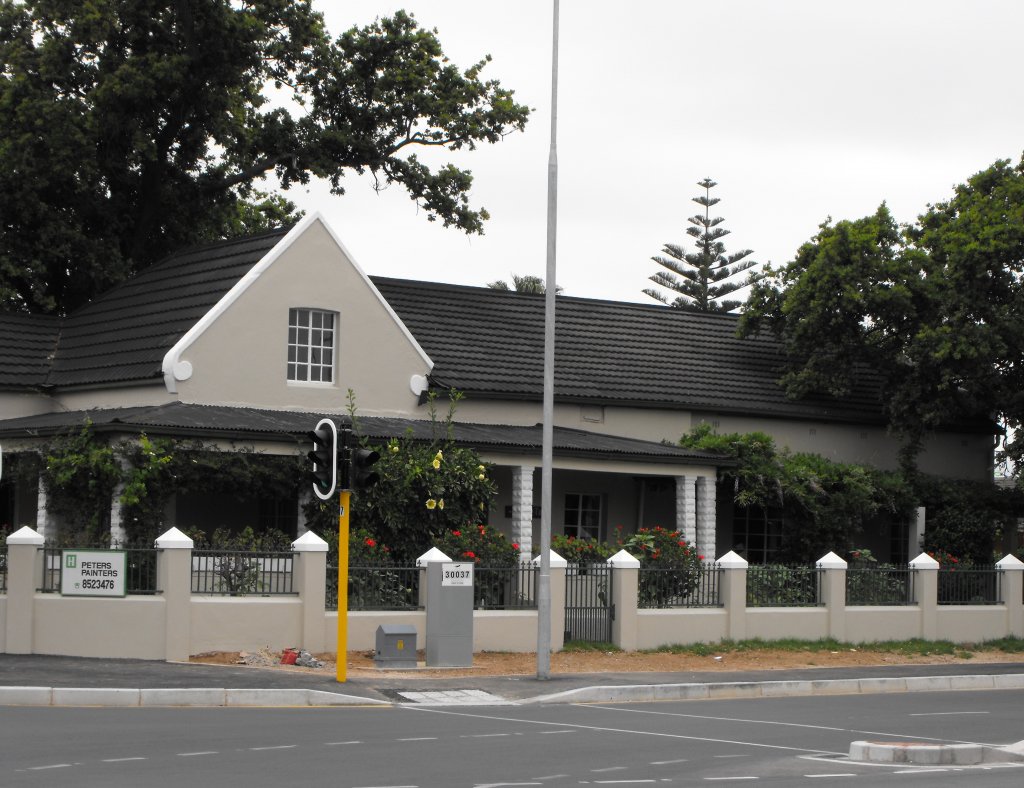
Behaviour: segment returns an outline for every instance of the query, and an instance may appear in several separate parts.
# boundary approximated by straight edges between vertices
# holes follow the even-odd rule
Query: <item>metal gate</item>
[[[611,642],[614,611],[612,600],[613,568],[604,563],[590,564],[569,564],[566,569],[565,620],[565,641]]]

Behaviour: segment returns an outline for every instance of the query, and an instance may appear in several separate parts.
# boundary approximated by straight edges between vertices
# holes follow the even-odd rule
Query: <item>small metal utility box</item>
[[[417,667],[416,629],[413,625],[394,624],[379,626],[376,631],[375,667],[382,669],[413,669]]]

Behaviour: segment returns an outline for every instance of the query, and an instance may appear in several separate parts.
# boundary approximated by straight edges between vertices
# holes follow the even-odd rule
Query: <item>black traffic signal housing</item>
[[[338,487],[338,430],[333,420],[326,418],[319,421],[315,429],[307,434],[313,443],[313,450],[306,454],[312,462],[313,491],[322,500],[330,500]]]
[[[379,452],[364,447],[353,446],[351,450],[351,468],[349,481],[352,489],[360,490],[369,488],[380,482],[380,475],[371,468],[380,458]]]

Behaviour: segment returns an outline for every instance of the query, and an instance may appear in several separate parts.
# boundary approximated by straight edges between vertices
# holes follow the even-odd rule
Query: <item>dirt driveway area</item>
[[[704,654],[658,652],[572,651],[553,653],[551,660],[551,673],[732,671],[827,667],[847,667],[910,664],[961,664],[968,670],[971,663],[996,662],[1020,662],[1024,671],[1024,655],[984,649],[958,650],[953,653],[906,653],[865,649],[845,648],[841,650],[797,650],[765,648]],[[419,677],[498,676],[532,675],[536,673],[537,663],[535,653],[481,652],[475,654],[472,668],[436,669],[419,668],[414,674]],[[336,674],[335,653],[314,654],[323,667],[303,667],[281,664],[282,652],[264,649],[256,652],[217,652],[195,655],[190,661],[211,664],[249,665],[253,668]],[[373,652],[353,651],[347,654],[347,671],[350,676],[379,675],[380,671],[374,666]],[[402,675],[388,670],[390,676]],[[419,656],[421,663],[424,658],[422,651]]]

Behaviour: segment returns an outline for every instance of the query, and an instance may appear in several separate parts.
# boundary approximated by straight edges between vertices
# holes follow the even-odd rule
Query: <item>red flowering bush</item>
[[[618,547],[626,550],[640,560],[641,566],[666,567],[699,565],[705,557],[697,553],[696,547],[686,541],[683,534],[674,530],[670,531],[660,526],[652,528],[643,527],[623,541],[619,530]]]
[[[578,538],[560,534],[551,536],[551,549],[570,563],[589,563],[604,562],[617,551],[610,545],[591,538]]]
[[[644,527],[624,540],[619,533],[618,544],[637,558],[641,565],[638,593],[640,607],[664,607],[678,604],[694,593],[700,584],[701,566],[704,556],[699,554],[694,545],[690,544],[680,532],[657,526],[653,528]]]
[[[519,561],[519,545],[509,540],[499,531],[487,525],[469,525],[464,528],[447,530],[435,540],[435,546],[455,561],[470,561],[482,567],[514,567]]]
[[[959,558],[948,552],[939,549],[927,551],[927,554],[939,563],[940,570],[954,570],[960,568],[966,568],[966,562],[961,562]]]

